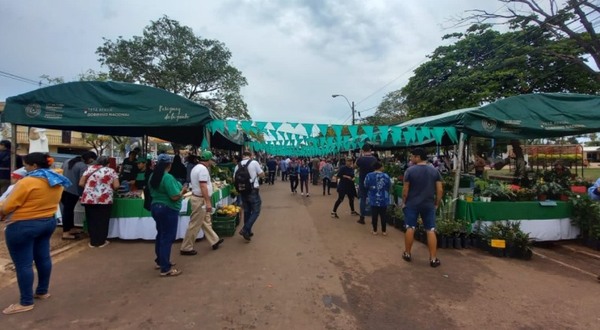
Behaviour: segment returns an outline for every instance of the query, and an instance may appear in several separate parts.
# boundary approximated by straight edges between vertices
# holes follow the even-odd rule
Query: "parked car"
[[[53,169],[62,169],[62,164],[72,158],[79,156],[78,154],[72,154],[54,153],[50,153],[50,157],[54,158],[54,162],[52,166],[50,167]]]

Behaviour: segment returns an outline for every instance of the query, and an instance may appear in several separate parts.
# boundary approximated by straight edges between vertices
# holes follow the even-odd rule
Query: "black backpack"
[[[239,194],[246,195],[250,193],[254,187],[253,183],[251,181],[251,177],[249,172],[248,167],[252,160],[248,160],[245,165],[239,165],[234,177],[234,186]]]

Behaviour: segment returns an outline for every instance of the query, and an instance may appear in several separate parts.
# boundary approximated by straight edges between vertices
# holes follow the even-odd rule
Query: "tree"
[[[365,124],[370,125],[396,125],[406,120],[407,116],[407,109],[403,99],[400,94],[400,91],[394,91],[387,94],[384,98],[383,102],[379,104],[376,111],[373,116],[370,116],[365,119]]]
[[[408,113],[411,118],[433,115],[456,109],[478,106],[485,103],[493,102],[501,98],[521,94],[539,92],[566,92],[595,93],[600,85],[587,71],[577,66],[569,65],[564,59],[547,56],[543,50],[550,48],[568,48],[568,45],[548,39],[545,35],[535,28],[503,33],[493,30],[490,25],[473,25],[466,32],[447,35],[443,39],[458,39],[453,45],[439,47],[429,56],[430,60],[418,67],[406,86],[401,90],[400,97],[404,97],[404,103],[408,108]]]
[[[549,48],[544,51],[547,55],[559,58],[568,63],[574,64],[586,71],[598,81],[600,81],[600,73],[587,63],[586,54],[592,59],[596,68],[600,67],[600,39],[595,30],[594,23],[600,13],[600,6],[597,1],[581,0],[566,0],[561,7],[556,0],[547,0],[544,7],[543,1],[531,0],[498,0],[505,4],[502,11],[490,12],[483,10],[471,10],[467,16],[463,18],[460,22],[470,22],[500,24],[505,24],[514,29],[525,29],[534,28],[555,41],[564,41],[572,47],[559,49]]]
[[[86,72],[79,75],[79,81],[106,81],[110,80],[109,74],[104,72],[100,72],[90,69],[89,68]]]
[[[238,69],[230,65],[231,53],[223,43],[216,40],[203,39],[195,35],[191,28],[181,25],[176,21],[164,16],[158,20],[152,22],[144,30],[142,36],[136,36],[128,40],[120,37],[115,41],[104,38],[104,44],[95,51],[100,57],[100,63],[108,67],[110,78],[114,80],[144,84],[164,89],[213,108],[222,118],[231,117],[238,119],[250,119],[246,105],[240,93],[242,87],[248,84]]]
[[[85,142],[92,146],[94,148],[97,155],[102,155],[104,151],[109,145],[111,140],[111,136],[101,135],[97,134],[83,133],[83,135]]]

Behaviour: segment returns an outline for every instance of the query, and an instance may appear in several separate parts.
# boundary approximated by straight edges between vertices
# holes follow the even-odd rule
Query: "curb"
[[[549,260],[556,263],[560,265],[571,269],[592,277],[596,280],[600,281],[600,275],[589,272],[575,266],[571,265],[568,264],[558,260],[544,255],[538,252],[534,251],[533,250],[533,254],[544,259]]]
[[[56,257],[56,256],[72,249],[76,247],[78,247],[84,243],[85,243],[85,240],[80,240],[80,241],[70,244],[58,249],[50,251],[50,256],[52,257]],[[0,272],[14,272],[14,269],[12,261],[10,259],[6,259],[9,261],[7,263],[0,265],[0,269],[2,269]],[[14,280],[10,280],[8,284],[13,283],[15,279]]]
[[[583,254],[590,257],[595,258],[600,260],[600,254],[597,254],[589,252],[575,248],[569,246],[561,245],[561,247],[566,249],[572,252]]]

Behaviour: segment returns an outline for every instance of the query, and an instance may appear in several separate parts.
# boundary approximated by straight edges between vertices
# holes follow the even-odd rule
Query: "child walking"
[[[381,218],[381,225],[382,235],[386,236],[387,208],[389,204],[390,198],[391,178],[385,173],[383,173],[383,166],[381,162],[377,161],[374,165],[374,172],[368,173],[365,179],[364,183],[371,208],[372,218],[373,235],[377,235],[378,223],[378,218]]]

